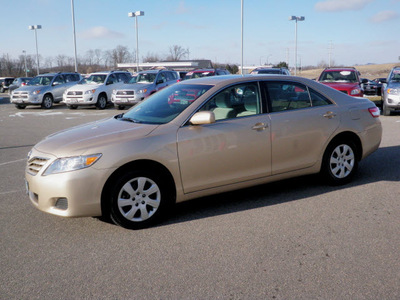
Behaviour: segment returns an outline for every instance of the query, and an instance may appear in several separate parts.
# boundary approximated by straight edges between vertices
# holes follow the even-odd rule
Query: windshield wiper
[[[141,121],[131,118],[125,117],[123,117],[119,118],[123,121],[126,121],[134,123],[141,123]]]

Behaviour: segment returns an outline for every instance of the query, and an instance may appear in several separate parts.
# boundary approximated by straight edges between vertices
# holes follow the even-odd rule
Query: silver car
[[[180,80],[179,75],[176,71],[168,70],[149,70],[145,71],[141,71],[137,74],[136,78],[132,78],[129,82],[113,90],[111,100],[117,109],[123,109],[127,106],[131,106],[135,105],[154,93],[162,89],[179,81]]]
[[[62,101],[62,97],[65,90],[74,85],[81,79],[81,75],[77,73],[64,73],[60,72],[58,73],[48,73],[39,75],[30,80],[26,85],[16,89],[11,93],[10,102],[15,104],[18,109],[23,109],[28,105],[39,105],[45,109],[51,109],[54,103],[58,103]]]
[[[117,224],[127,228],[137,229],[149,226],[160,220],[174,203],[297,176],[320,173],[327,182],[337,185],[348,183],[355,175],[359,161],[379,148],[382,132],[378,108],[368,99],[354,98],[316,82],[304,78],[278,75],[256,76],[216,76],[184,81],[165,88],[127,111],[112,118],[76,127],[51,135],[33,147],[28,156],[25,177],[29,197],[34,206],[45,212],[65,217],[100,216],[110,217]]]
[[[400,112],[400,66],[392,68],[392,69],[388,77],[383,83],[382,88],[382,107],[383,115],[388,116],[393,112]]]

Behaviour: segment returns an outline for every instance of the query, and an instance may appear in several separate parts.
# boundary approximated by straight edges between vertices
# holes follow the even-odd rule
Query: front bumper
[[[24,104],[35,105],[39,105],[42,103],[43,95],[44,94],[32,94],[25,92],[15,92],[11,95],[10,100],[10,102],[14,104],[18,104],[22,105]]]
[[[69,93],[63,95],[63,102],[67,105],[95,105],[97,101],[97,97],[96,94],[69,94]]]
[[[44,212],[60,216],[69,217],[101,216],[101,195],[103,187],[107,179],[111,174],[113,170],[107,169],[95,169],[94,166],[84,169],[68,172],[43,176],[45,169],[57,158],[46,153],[41,153],[33,150],[31,157],[28,161],[25,173],[26,186],[28,195],[30,200],[35,207]]]
[[[112,101],[114,105],[127,106],[131,106],[135,105],[144,100],[145,96],[144,94],[120,94],[113,94],[111,98],[111,102]]]

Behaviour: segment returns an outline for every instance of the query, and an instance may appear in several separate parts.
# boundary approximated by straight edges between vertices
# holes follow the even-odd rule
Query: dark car
[[[11,85],[9,85],[8,91],[10,95],[12,91],[18,88],[27,84],[32,78],[33,77],[18,77],[20,78],[15,78]]]
[[[377,85],[377,95],[380,96],[381,96],[382,92],[382,85],[386,80],[386,78],[376,78],[371,81],[375,82]]]
[[[0,78],[0,93],[4,93],[7,89],[8,90],[10,84],[13,82],[14,78],[12,77],[4,77]]]
[[[378,83],[372,80],[366,79],[367,78],[363,78],[361,79],[362,83],[362,87],[365,95],[370,95],[374,96],[376,95],[380,95],[380,89],[378,94]],[[382,86],[381,84],[380,88]]]
[[[195,70],[188,72],[185,77],[185,80],[190,79],[205,77],[220,75],[229,75],[230,73],[228,70],[224,69],[195,69]]]
[[[250,74],[266,74],[285,75],[291,75],[289,70],[286,68],[272,68],[264,67],[260,67],[251,71]]]

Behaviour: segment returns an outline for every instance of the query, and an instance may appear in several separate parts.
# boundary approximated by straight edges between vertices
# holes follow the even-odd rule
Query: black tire
[[[143,170],[130,171],[124,175],[119,177],[113,185],[110,195],[111,200],[110,211],[110,216],[112,221],[116,224],[125,228],[132,229],[140,229],[148,227],[158,222],[166,213],[173,202],[173,196],[165,182],[161,177],[152,172]]]
[[[105,109],[107,105],[107,96],[104,94],[100,94],[98,97],[96,105],[96,109],[97,108],[101,110]]]
[[[391,114],[391,110],[388,108],[387,107],[385,104],[385,101],[383,101],[382,106],[382,112],[384,116],[390,116]]]
[[[357,148],[354,142],[350,140],[338,140],[330,143],[327,148],[324,154],[322,163],[321,172],[327,182],[332,185],[341,185],[349,183],[352,179],[357,170],[358,166]]]
[[[41,107],[45,109],[51,109],[53,105],[53,99],[52,95],[48,94],[44,95],[42,102]]]
[[[14,106],[18,109],[24,109],[27,107],[25,105],[21,105],[17,104]]]

